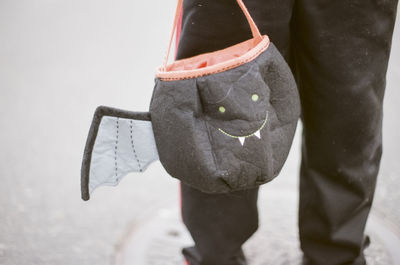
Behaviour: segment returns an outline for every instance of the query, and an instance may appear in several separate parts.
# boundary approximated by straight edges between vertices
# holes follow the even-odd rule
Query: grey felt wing
[[[131,172],[141,172],[145,170],[150,163],[159,159],[153,132],[150,114],[149,112],[132,112],[104,106],[101,106],[96,109],[87,140],[82,163],[81,174],[81,194],[83,200],[89,200],[91,193],[98,187],[103,185],[116,186],[124,176]]]

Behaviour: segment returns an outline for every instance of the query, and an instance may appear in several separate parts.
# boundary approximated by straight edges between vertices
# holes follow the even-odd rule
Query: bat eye
[[[257,101],[258,101],[259,97],[257,94],[252,94],[251,98],[254,102]]]
[[[219,107],[219,112],[224,113],[225,112],[225,108],[222,106]]]

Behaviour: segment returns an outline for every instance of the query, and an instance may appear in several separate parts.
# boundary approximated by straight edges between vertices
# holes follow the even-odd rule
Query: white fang
[[[238,137],[239,140],[242,146],[243,146],[245,139],[245,137]]]
[[[257,131],[253,134],[260,139],[261,138],[260,134],[260,130]]]

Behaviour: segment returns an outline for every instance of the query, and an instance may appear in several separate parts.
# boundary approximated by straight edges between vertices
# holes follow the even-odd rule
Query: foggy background
[[[99,187],[88,202],[82,201],[80,195],[80,168],[84,146],[94,110],[99,105],[106,105],[134,111],[147,111],[153,87],[155,68],[162,63],[172,23],[176,1],[85,0],[0,0],[0,222],[0,264],[114,264],[116,255],[139,224],[144,222],[158,209],[179,203],[178,182],[167,174],[158,161],[154,163],[143,173],[136,173],[126,176],[117,187]],[[384,111],[384,148],[373,212],[395,231],[400,231],[399,188],[400,166],[398,152],[400,145],[399,105],[400,99],[400,35],[398,23],[395,28],[387,78]],[[299,126],[290,157],[281,175],[270,185],[279,185],[296,193],[299,155],[299,134],[302,130]]]

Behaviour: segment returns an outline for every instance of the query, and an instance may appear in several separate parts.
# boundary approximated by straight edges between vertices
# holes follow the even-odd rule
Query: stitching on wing
[[[134,121],[130,120],[130,134],[131,144],[135,158],[138,164],[139,170],[141,172],[142,172],[142,168],[139,160],[134,146],[133,137],[133,122]]]
[[[118,146],[119,130],[119,119],[117,116],[116,123],[116,136],[114,152],[115,171],[115,175],[117,182],[118,180],[118,169],[117,154]]]

